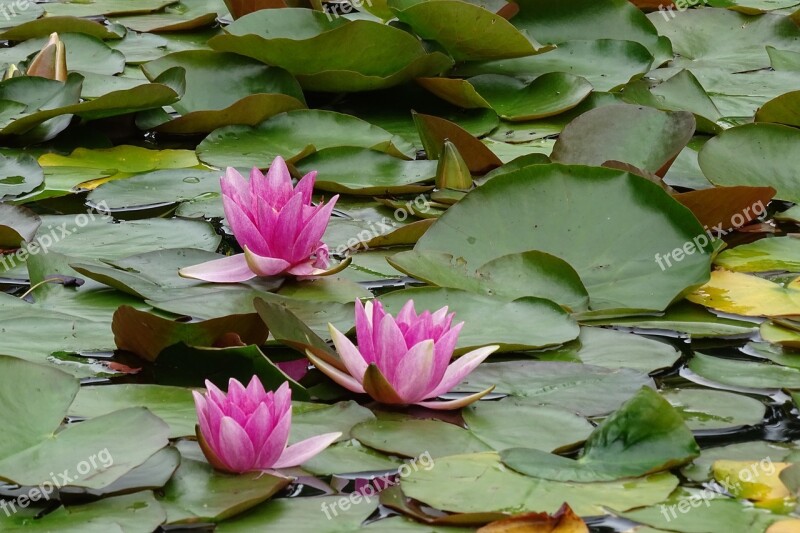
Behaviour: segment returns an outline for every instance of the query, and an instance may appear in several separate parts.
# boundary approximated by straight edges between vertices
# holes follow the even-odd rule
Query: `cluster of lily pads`
[[[0,1],[0,146],[0,531],[149,532],[163,527],[220,531],[423,532],[576,530],[778,533],[798,530],[800,359],[800,63],[800,0],[708,0],[685,10],[646,0],[366,0],[351,9],[314,0],[72,0],[40,2]]]

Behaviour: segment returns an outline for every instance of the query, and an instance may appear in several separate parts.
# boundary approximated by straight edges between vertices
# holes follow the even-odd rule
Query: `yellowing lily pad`
[[[796,280],[784,286],[762,278],[751,275],[723,270],[717,270],[712,272],[710,281],[687,296],[688,300],[722,312],[751,316],[772,316],[795,315],[800,314],[800,280]]]

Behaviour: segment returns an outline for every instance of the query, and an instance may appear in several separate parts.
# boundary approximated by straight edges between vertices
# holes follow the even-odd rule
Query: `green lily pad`
[[[65,533],[92,533],[129,532],[144,533],[152,531],[159,527],[166,518],[166,513],[151,491],[143,491],[132,494],[103,499],[95,502],[79,505],[63,506],[35,520],[30,516],[21,513],[7,517],[4,512],[0,517],[0,524],[4,531],[16,533],[27,532],[45,533],[55,530]]]
[[[492,344],[500,344],[500,351],[509,351],[539,348],[563,343],[576,338],[579,332],[578,328],[565,311],[551,301],[539,298],[527,297],[508,302],[456,289],[438,288],[414,288],[389,293],[379,298],[390,313],[397,313],[409,299],[414,299],[417,312],[426,309],[432,312],[446,305],[450,312],[456,312],[455,322],[465,321],[457,346],[457,353],[463,353],[469,350]],[[536,323],[538,328],[533,329],[526,325]]]
[[[524,398],[532,404],[555,406],[579,413],[584,416],[596,416],[608,414],[632,397],[644,385],[653,386],[653,382],[646,374],[627,368],[611,369],[584,364],[562,362],[510,361],[497,363],[484,363],[466,377],[463,383],[453,390],[459,392],[482,390],[494,385],[494,392]]]
[[[82,167],[98,169],[115,169],[119,172],[125,172],[136,173],[156,170],[193,167],[200,164],[193,152],[189,150],[155,150],[129,145],[120,145],[112,148],[94,149],[77,148],[68,157],[52,153],[41,156],[38,163],[43,166],[65,166]]]
[[[725,250],[715,258],[714,263],[726,269],[741,272],[761,272],[778,270],[793,272],[800,272],[800,240],[788,236],[762,239],[752,243],[741,245]]]
[[[114,16],[111,20],[115,23],[139,32],[175,32],[201,29],[214,25],[219,17],[227,12],[225,5],[217,0],[188,0],[184,2],[175,2],[156,13],[140,15]]]
[[[723,391],[700,389],[671,389],[662,391],[662,395],[683,417],[688,427],[693,430],[716,430],[749,425],[755,425],[761,423],[766,412],[766,406],[756,399],[740,394]]]
[[[579,337],[580,346],[576,348],[568,345],[559,349],[537,353],[538,360],[549,361],[564,361],[581,363],[610,368],[630,368],[646,372],[651,372],[658,369],[671,367],[680,356],[680,352],[668,344],[642,336],[618,331],[593,327],[582,327]]]
[[[337,443],[329,447],[303,464],[303,469],[319,476],[327,476],[337,474],[349,474],[365,472],[386,471],[395,471],[403,463],[397,459],[365,447],[355,440]]]
[[[548,299],[574,310],[585,310],[588,303],[588,295],[578,275],[567,262],[543,252],[533,251],[502,256],[485,264],[473,272],[462,258],[455,258],[451,255],[434,251],[412,250],[399,253],[387,258],[388,263],[406,274],[436,286],[454,288],[491,296],[508,301],[527,296],[533,296]]]
[[[244,167],[266,167],[276,156],[281,155],[288,161],[296,161],[319,150],[327,148],[346,146],[367,148],[410,160],[415,152],[413,148],[403,140],[382,129],[354,117],[329,111],[315,110],[298,110],[276,115],[255,127],[243,126],[227,126],[214,131],[197,146],[198,157],[204,162],[219,167],[231,166]]]
[[[165,487],[160,501],[167,513],[167,523],[174,524],[201,522],[218,522],[241,513],[265,501],[288,485],[292,479],[259,472],[236,475],[219,474],[207,463],[183,458],[180,467]]]
[[[322,496],[310,498],[283,498],[270,501],[258,507],[248,514],[225,521],[217,525],[216,532],[221,533],[247,533],[267,527],[275,528],[279,531],[300,531],[304,529],[323,530],[327,533],[349,533],[359,529],[363,521],[372,514],[378,504],[377,498],[364,499],[354,502],[345,497],[345,505],[340,505],[343,496]]]
[[[19,156],[13,157],[0,154],[0,199],[7,199],[30,192],[43,183],[44,179],[43,171],[34,158],[28,154],[20,154]]]
[[[6,458],[35,445],[50,435],[59,425],[66,414],[66,410],[78,391],[78,382],[71,376],[55,368],[38,365],[8,356],[0,356],[0,366],[3,370],[0,376],[4,407],[0,415],[3,424],[7,429],[0,438],[0,457]],[[25,401],[26,395],[31,390],[37,390],[36,402]]]
[[[661,35],[669,39],[677,56],[670,65],[680,67],[723,66],[732,73],[769,67],[771,63],[764,47],[768,45],[781,49],[794,49],[800,42],[800,30],[789,17],[771,14],[754,17],[723,9],[701,9],[678,12],[672,11],[675,16],[653,13],[648,17]]]
[[[629,40],[598,39],[596,40],[571,40],[559,43],[557,48],[540,54],[517,58],[479,62],[472,62],[456,67],[453,71],[461,76],[472,76],[484,74],[498,74],[517,77],[529,77],[533,75],[561,72],[584,78],[598,91],[609,91],[643,75],[652,67],[653,57],[645,46],[637,42]]]
[[[795,179],[794,170],[799,163],[793,160],[800,154],[800,131],[795,128],[776,124],[759,123],[741,126],[729,129],[705,144],[699,155],[699,163],[706,177],[715,185],[724,186],[736,185],[771,186],[777,190],[776,198],[800,203],[800,190]]]
[[[568,483],[528,477],[504,468],[497,453],[486,452],[438,458],[433,469],[427,471],[422,469],[401,480],[401,486],[405,495],[423,502],[438,509],[454,512],[555,512],[565,501],[578,515],[592,515],[603,514],[605,506],[617,509],[629,509],[662,501],[677,485],[677,479],[670,474],[662,473],[640,479],[598,483]]]
[[[257,61],[230,53],[199,50],[192,50],[170,54],[144,64],[141,68],[151,81],[171,68],[180,67],[186,71],[187,90],[179,102],[172,106],[182,114],[205,110],[221,110],[230,106],[245,97],[257,94],[283,94],[294,98],[304,105],[304,99],[302,91],[294,78],[283,69],[267,66]],[[226,75],[220,80],[219,72],[224,69]],[[209,85],[214,85],[215,90],[209,91]]]
[[[542,406],[529,399],[512,397],[496,401],[485,401],[477,402],[464,409],[462,413],[469,430],[479,439],[498,451],[518,447],[532,448],[549,452],[564,447],[569,447],[585,440],[595,427],[583,417],[568,410],[553,406]]]
[[[393,455],[416,457],[426,452],[434,458],[460,454],[487,451],[491,449],[469,431],[456,425],[436,420],[424,420],[406,419],[404,420],[373,420],[356,425],[351,432],[352,436],[365,445]]]
[[[657,185],[641,177],[610,169],[578,166],[532,165],[491,180],[450,208],[417,243],[415,250],[423,251],[434,250],[462,257],[470,264],[481,264],[506,254],[539,250],[566,260],[578,273],[589,294],[591,309],[663,309],[690,287],[699,285],[708,279],[710,255],[705,251],[685,256],[684,260],[662,270],[655,259],[682,247],[704,231],[685,206],[679,204]],[[606,198],[607,202],[597,203],[598,197]],[[628,232],[620,234],[620,228],[629,228]],[[518,230],[521,226],[528,230],[521,234]]]
[[[700,454],[700,449],[681,415],[663,398],[651,388],[643,387],[637,394],[602,422],[587,439],[582,456],[576,460],[532,449],[514,448],[503,451],[500,455],[504,463],[518,472],[539,478],[561,481],[577,481],[582,482],[609,481],[630,477],[637,477],[669,469],[675,466],[687,463]]]
[[[87,3],[82,0],[73,0],[64,2],[50,3],[44,7],[49,16],[63,16],[86,17],[104,15],[109,16],[148,13],[157,11],[173,3],[177,0],[142,0],[133,5],[125,0],[97,0]]]
[[[662,314],[594,320],[588,321],[587,324],[635,328],[647,330],[668,330],[680,332],[694,338],[737,336],[750,336],[757,328],[757,324],[748,321],[719,317],[702,307],[684,300],[671,306]]]
[[[335,147],[322,150],[305,157],[294,165],[302,175],[315,170],[319,173],[314,186],[318,190],[367,196],[396,194],[409,194],[425,192],[433,188],[433,185],[424,185],[420,182],[430,182],[435,178],[437,165],[435,161],[406,161],[381,152],[365,148],[347,147]]]
[[[194,436],[197,417],[192,396],[189,390],[184,388],[145,384],[120,384],[113,385],[81,387],[67,414],[76,417],[93,418],[131,407],[145,407],[169,425],[171,438]]]
[[[293,402],[293,414],[289,442],[291,444],[325,433],[341,432],[340,441],[348,441],[353,427],[359,424],[375,420],[375,415],[368,409],[358,404],[354,401],[343,401],[331,405]]]
[[[509,77],[489,74],[470,78],[468,81],[479,95],[504,119],[512,121],[526,121],[560,114],[573,108],[582,102],[592,92],[592,87],[585,79],[569,74],[554,72],[542,75],[528,83]]]
[[[757,122],[765,122],[783,124],[797,127],[800,126],[800,114],[797,110],[800,100],[800,91],[793,91],[779,96],[765,103],[756,113],[754,120]]]
[[[719,383],[736,387],[767,389],[778,389],[783,388],[800,389],[800,370],[765,362],[738,361],[696,353],[689,363],[688,368],[703,378]]]
[[[421,38],[437,41],[457,61],[497,59],[527,56],[541,51],[541,46],[529,36],[521,32],[501,16],[479,6],[458,0],[436,0],[430,1],[408,0],[389,0],[388,5],[400,21],[409,25]]]
[[[59,37],[65,45],[68,70],[72,72],[88,72],[112,75],[121,73],[125,64],[125,57],[121,52],[112,49],[98,37],[81,33],[60,33]],[[0,63],[12,64],[21,62],[30,56],[39,52],[48,41],[47,37],[30,39],[14,47],[5,49],[0,54]]]
[[[672,161],[691,139],[695,129],[695,118],[689,113],[684,111],[676,112],[660,111],[652,108],[621,104],[604,106],[588,111],[567,125],[553,148],[551,159],[556,162],[599,166],[608,161],[620,161],[662,176]],[[642,149],[642,142],[648,149]]]
[[[543,42],[559,44],[568,41],[579,39],[617,39],[637,42],[645,46],[656,59],[655,65],[659,65],[668,59],[672,59],[672,48],[668,40],[640,10],[625,0],[606,0],[601,3],[590,0],[567,0],[555,3],[544,0],[523,0],[519,2],[520,11],[512,20],[513,24]]]
[[[222,172],[191,168],[193,169],[159,170],[148,172],[126,179],[109,181],[100,185],[89,193],[87,200],[95,205],[103,205],[112,210],[117,209],[140,207],[157,204],[190,201],[203,198],[214,198],[221,203],[221,195],[219,182]]]
[[[115,28],[95,21],[69,16],[49,16],[27,21],[20,19],[21,23],[1,33],[0,38],[15,41],[27,41],[31,39],[44,38],[55,32],[61,36],[68,33],[79,34],[100,39],[118,39],[122,37],[120,32],[121,28]]]
[[[723,499],[715,493],[702,492],[698,490],[689,491],[681,490],[663,504],[631,511],[623,514],[626,518],[655,527],[662,531],[667,528],[671,531],[724,531],[732,533],[747,533],[755,531],[765,531],[770,524],[780,519],[780,516],[764,510],[755,509],[741,501],[730,499]],[[687,508],[692,512],[681,512],[681,502],[685,502],[683,509]]]
[[[132,469],[145,462],[149,457],[168,444],[169,428],[163,421],[143,408],[130,408],[72,425],[26,449],[0,459],[0,477],[13,483],[28,486],[36,486],[53,479],[52,472],[67,472],[69,480],[65,482],[62,477],[62,484],[95,489],[102,488],[117,480]]]
[[[226,33],[210,40],[209,45],[216,50],[235,53],[256,59],[267,64],[281,67],[294,74],[305,89],[319,91],[346,92],[372,90],[393,86],[419,76],[436,75],[452,66],[452,59],[440,52],[427,53],[417,38],[395,27],[368,20],[349,21],[342,18],[329,19],[321,12],[295,8],[273,10],[261,10],[241,18],[225,28]],[[382,46],[373,46],[378,41]]]

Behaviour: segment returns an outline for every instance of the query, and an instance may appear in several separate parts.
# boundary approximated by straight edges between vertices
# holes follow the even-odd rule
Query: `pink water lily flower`
[[[329,265],[329,249],[321,240],[339,195],[334,196],[329,202],[311,205],[316,172],[307,173],[293,188],[292,180],[285,162],[281,157],[276,157],[265,177],[257,167],[251,170],[249,182],[237,171],[229,166],[221,179],[222,201],[227,222],[244,251],[243,253],[184,268],[179,271],[180,276],[213,282],[242,282],[258,276],[269,277],[281,275],[312,276],[322,274]]]
[[[386,312],[380,302],[369,301],[364,305],[356,299],[355,321],[358,347],[332,325],[328,327],[342,362],[325,360],[316,352],[306,351],[307,355],[314,365],[340,385],[355,393],[366,393],[381,403],[402,405],[414,404],[433,409],[457,409],[479,400],[495,387],[459,399],[448,401],[424,401],[447,393],[499,347],[494,345],[473,350],[450,363],[463,323],[452,325],[455,313],[448,314],[448,308],[444,307],[433,313],[426,311],[418,315],[415,310],[413,300],[409,300],[395,318]]]
[[[266,392],[258,378],[254,376],[246,388],[237,379],[230,379],[227,395],[210,382],[206,381],[207,395],[193,391],[198,418],[197,436],[203,452],[213,467],[224,472],[239,473],[276,468],[286,468],[299,465],[321,452],[340,437],[341,433],[330,433],[312,437],[287,447],[291,424],[291,391],[286,381],[274,392]]]

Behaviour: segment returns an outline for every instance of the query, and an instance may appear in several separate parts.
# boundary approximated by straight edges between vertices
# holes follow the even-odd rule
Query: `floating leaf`
[[[700,449],[680,414],[664,399],[649,387],[643,387],[637,394],[602,422],[587,439],[582,456],[575,460],[531,449],[515,448],[501,452],[501,458],[505,464],[517,471],[534,477],[561,481],[578,481],[583,482],[608,481],[629,477],[637,477],[671,468],[688,462],[700,454]]]

